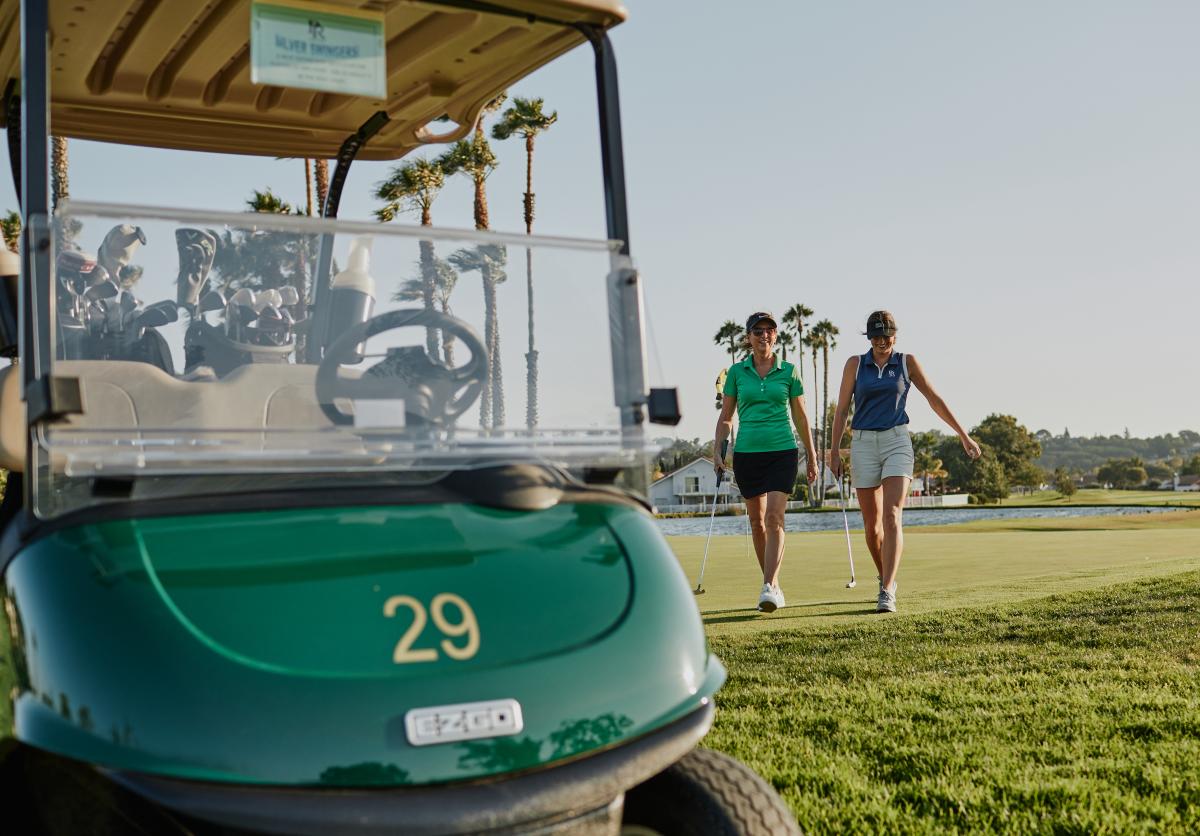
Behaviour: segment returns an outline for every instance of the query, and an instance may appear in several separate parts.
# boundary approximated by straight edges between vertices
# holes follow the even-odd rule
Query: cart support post
[[[621,254],[630,255],[629,229],[625,182],[617,71],[614,51],[606,32],[592,25],[578,24],[578,28],[592,44],[595,54],[600,132],[608,238],[622,241]]]

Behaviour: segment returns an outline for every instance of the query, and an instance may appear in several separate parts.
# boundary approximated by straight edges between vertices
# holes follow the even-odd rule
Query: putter
[[[705,594],[702,583],[707,561],[715,519],[716,503],[721,483],[725,475],[725,469],[723,466],[718,473],[716,487],[714,491],[714,496],[709,528],[697,586],[692,592],[696,595]],[[722,442],[721,455],[721,461],[724,462],[728,447],[728,439]]]
[[[847,510],[847,501],[845,496],[841,496],[841,504],[843,513],[844,529],[851,575],[850,581],[846,584],[846,588],[852,589],[856,587],[856,582],[854,564],[851,545],[851,539],[849,530]]]

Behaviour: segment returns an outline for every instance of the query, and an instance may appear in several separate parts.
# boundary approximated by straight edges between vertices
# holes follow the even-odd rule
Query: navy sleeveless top
[[[908,375],[906,361],[902,353],[893,352],[886,365],[881,368],[877,366],[870,350],[860,357],[854,392],[854,414],[852,420],[852,430],[884,430],[909,423],[909,418],[905,411],[907,395],[911,385]]]

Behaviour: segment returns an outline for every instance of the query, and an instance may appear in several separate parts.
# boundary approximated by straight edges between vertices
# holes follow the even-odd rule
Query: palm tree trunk
[[[526,420],[527,428],[532,429],[537,426],[538,418],[537,393],[538,371],[537,364],[538,356],[535,346],[533,287],[532,268],[532,248],[526,247],[527,275],[527,310],[528,332],[528,350],[526,354],[527,370],[527,399]],[[527,235],[531,235],[534,216],[534,195],[532,191],[532,172],[534,145],[534,136],[528,133],[525,138],[527,158],[526,187],[524,198],[524,216]]]
[[[828,349],[827,345],[822,347],[823,369],[823,397],[821,413],[823,446],[826,454],[831,456],[835,453],[841,454],[837,446],[837,441],[829,438],[831,428],[829,424],[828,403],[828,387],[829,381],[828,377],[829,365]],[[822,480],[821,494],[822,502],[825,498],[826,492],[824,480]]]
[[[487,355],[485,359],[485,374],[480,396],[480,427],[484,429],[488,428],[493,415],[492,398],[492,341],[494,328],[495,290],[489,276],[489,269],[486,264],[481,269],[485,307],[485,327],[484,344]]]
[[[818,480],[812,503],[815,508],[817,504],[819,491],[824,478],[823,459],[820,450],[821,439],[818,421],[819,417],[817,413],[819,409],[818,401],[819,391],[817,372],[817,350],[815,345],[811,346],[813,369],[812,388],[813,392],[812,403],[814,412],[813,419],[818,462],[817,461]]]
[[[503,428],[506,423],[505,408],[503,393],[502,372],[500,358],[500,330],[498,326],[498,310],[496,306],[496,299],[495,282],[488,281],[491,286],[492,326],[492,333],[489,348],[492,384],[492,428],[497,429]]]
[[[419,257],[422,280],[422,299],[424,309],[428,312],[434,312],[434,297],[436,277],[436,267],[434,257],[434,245],[432,241],[427,239],[420,239],[419,244]],[[437,360],[440,356],[438,341],[438,329],[431,327],[426,327],[426,351],[431,360]]]
[[[69,196],[68,143],[66,137],[56,136],[51,136],[52,154],[52,183],[52,208],[57,210],[60,200]]]
[[[315,160],[314,171],[315,182],[318,207],[318,214],[324,217],[325,207],[329,185],[328,162],[327,160],[319,158]]]
[[[485,180],[482,178],[477,178],[473,181],[475,186],[474,193],[474,208],[475,225],[477,230],[485,230],[489,229],[489,221],[485,185]]]
[[[527,368],[527,401],[526,420],[527,428],[532,429],[537,426],[538,420],[538,354],[535,348],[534,313],[534,304],[532,270],[532,249],[527,247],[526,251],[527,271],[527,310],[528,332],[528,350],[526,354]]]
[[[304,158],[306,189],[306,215],[312,217],[313,211],[312,158]]]

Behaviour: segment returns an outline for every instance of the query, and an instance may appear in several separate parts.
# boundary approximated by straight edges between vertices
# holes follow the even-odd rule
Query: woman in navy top
[[[873,348],[863,355],[850,358],[845,364],[831,438],[841,439],[852,397],[854,405],[851,447],[851,475],[863,518],[867,545],[879,574],[877,612],[896,612],[896,577],[903,548],[902,511],[912,478],[914,457],[905,408],[909,389],[914,385],[926,398],[934,412],[948,424],[959,437],[966,455],[973,460],[980,456],[980,447],[961,427],[942,398],[932,387],[915,357],[895,352],[896,326],[893,315],[886,311],[875,311],[868,317],[866,334]],[[842,464],[836,452],[829,463],[833,474],[840,477]]]

